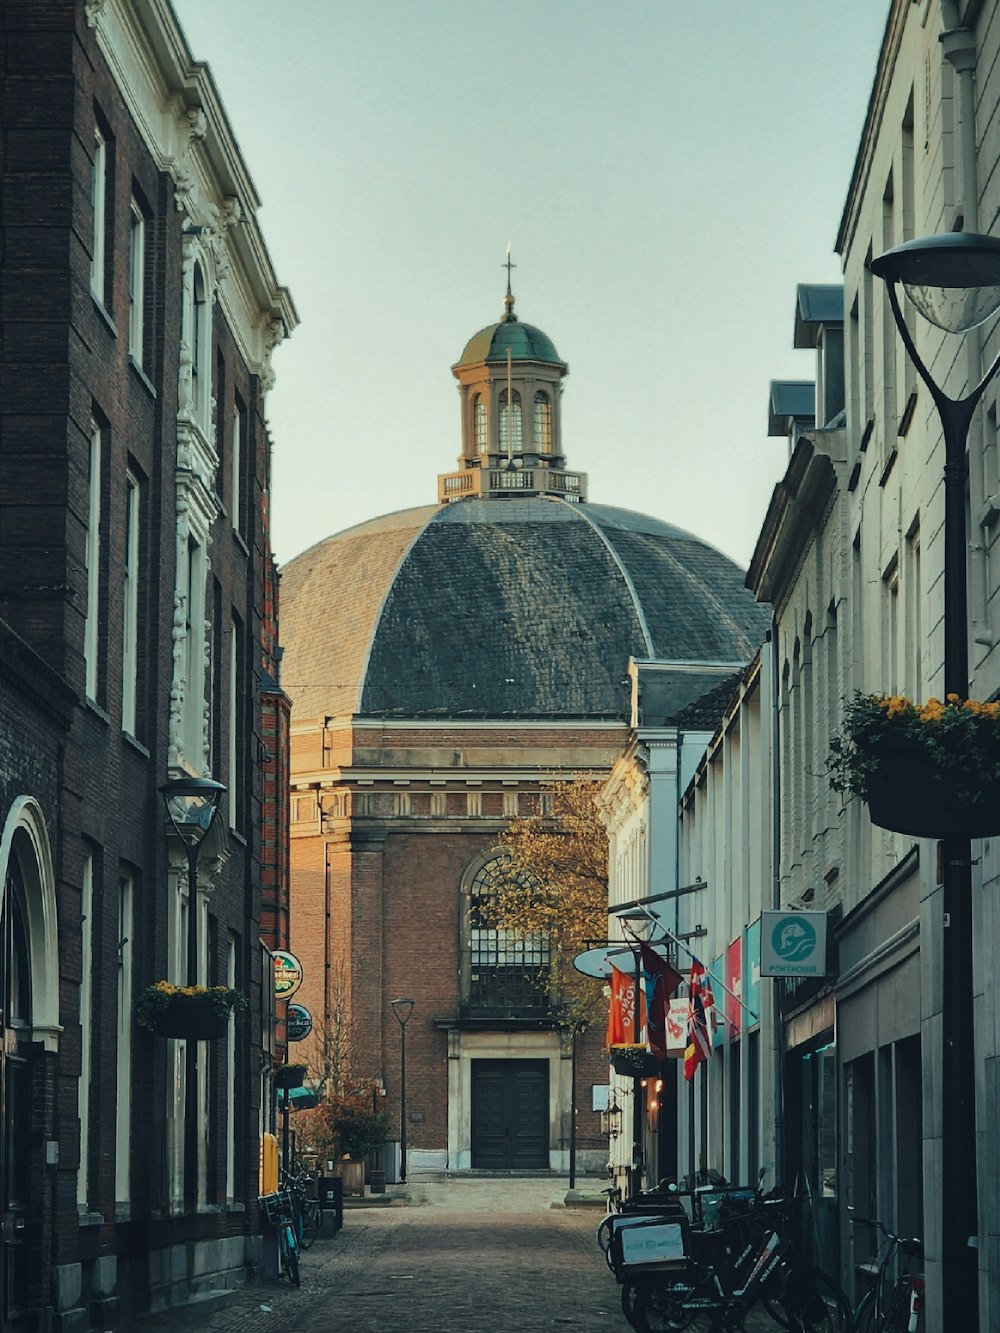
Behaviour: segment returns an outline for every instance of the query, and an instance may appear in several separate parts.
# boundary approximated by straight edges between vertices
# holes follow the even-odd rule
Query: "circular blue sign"
[[[817,938],[815,928],[809,920],[796,913],[780,919],[772,930],[771,945],[776,955],[786,962],[804,962],[816,949]]]
[[[286,1034],[289,1042],[303,1040],[311,1033],[313,1025],[312,1015],[306,1007],[297,1003],[289,1003],[287,1008],[286,1023]]]

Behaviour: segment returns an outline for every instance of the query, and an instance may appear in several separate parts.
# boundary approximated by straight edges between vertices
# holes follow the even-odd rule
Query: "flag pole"
[[[672,932],[650,913],[646,913],[654,919],[658,927],[663,931],[664,935],[688,956],[692,963],[696,963],[704,968],[706,976],[737,1003],[749,1016],[753,1022],[759,1022],[759,1015],[755,1012],[718,977],[695,955],[679,937]],[[623,931],[628,931],[627,927],[622,925]],[[647,941],[651,944],[662,941]]]

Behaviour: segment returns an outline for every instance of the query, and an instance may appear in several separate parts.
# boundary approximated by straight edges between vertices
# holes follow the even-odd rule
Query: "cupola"
[[[555,495],[562,499],[585,500],[585,475],[566,472],[561,429],[561,393],[569,365],[561,360],[551,339],[537,327],[520,321],[514,311],[510,272],[513,266],[508,255],[508,278],[502,318],[470,338],[452,372],[458,382],[461,404],[461,452],[458,459],[460,472],[439,476],[439,499],[443,502],[473,497],[507,499],[519,496]]]

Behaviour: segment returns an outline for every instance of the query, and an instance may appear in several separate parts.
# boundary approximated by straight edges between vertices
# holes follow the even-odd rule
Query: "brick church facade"
[[[607,774],[628,735],[628,659],[657,657],[698,667],[697,682],[749,659],[763,633],[760,612],[744,590],[742,573],[725,557],[690,534],[654,519],[589,502],[586,477],[567,468],[560,407],[567,369],[547,334],[517,318],[509,287],[502,318],[470,339],[452,371],[459,384],[461,447],[458,470],[438,478],[438,504],[378,518],[322,541],[282,568],[283,684],[293,700],[291,762],[291,942],[306,974],[299,996],[322,1031],[350,1034],[352,1073],[383,1088],[399,1127],[401,1038],[391,1001],[402,996],[415,1001],[406,1029],[408,1169],[566,1171],[570,1154],[573,1044],[535,983],[548,962],[544,942],[512,938],[491,926],[486,907],[504,870],[497,843],[512,816],[538,813],[547,781],[574,773]],[[579,1169],[603,1172],[609,1151],[596,1106],[609,1078],[602,1033],[590,1031],[576,1054],[577,1148]]]

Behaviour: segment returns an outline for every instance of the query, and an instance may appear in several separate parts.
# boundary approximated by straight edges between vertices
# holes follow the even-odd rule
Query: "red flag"
[[[651,1053],[660,1060],[667,1059],[667,1047],[666,1032],[669,998],[677,989],[683,978],[663,957],[658,954],[644,941],[640,941],[639,946],[643,972],[647,1023],[647,1040]]]
[[[702,964],[694,958],[689,979],[690,993],[689,1034],[684,1060],[684,1080],[691,1081],[699,1064],[711,1057],[712,1048],[708,1020],[708,1013],[714,1003],[711,987]]]
[[[608,1048],[613,1044],[632,1043],[636,1041],[635,1015],[635,978],[610,965],[610,980],[611,994],[607,1033]],[[644,1016],[644,1005],[640,994],[640,1032]]]

